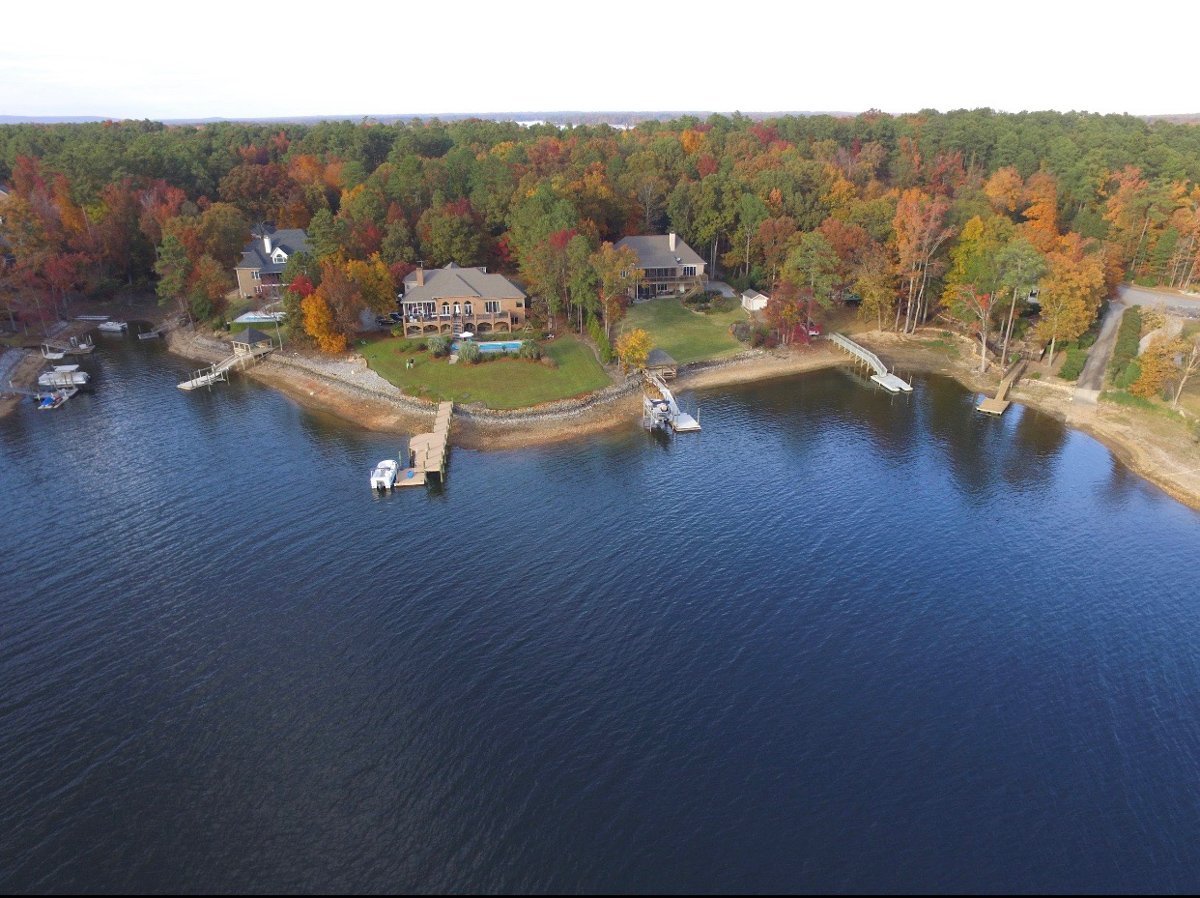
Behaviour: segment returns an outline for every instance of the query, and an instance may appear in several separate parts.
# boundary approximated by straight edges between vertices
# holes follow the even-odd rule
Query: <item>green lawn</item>
[[[482,402],[490,408],[501,409],[521,408],[584,394],[608,386],[611,381],[597,360],[592,349],[571,336],[562,336],[543,345],[543,352],[557,363],[556,369],[539,362],[512,358],[498,359],[473,365],[460,362],[451,366],[445,358],[436,359],[426,352],[399,351],[406,341],[396,338],[383,339],[358,348],[372,369],[408,394],[437,401],[450,400],[462,403]],[[411,370],[404,366],[408,357],[416,362]]]
[[[734,354],[744,347],[729,332],[730,323],[747,320],[746,312],[738,305],[731,312],[709,314],[693,312],[683,306],[676,297],[663,297],[632,305],[620,325],[621,331],[642,328],[650,335],[652,346],[663,349],[680,364]]]

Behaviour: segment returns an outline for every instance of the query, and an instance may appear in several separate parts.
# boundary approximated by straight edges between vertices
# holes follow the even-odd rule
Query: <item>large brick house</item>
[[[705,263],[697,253],[674,233],[664,235],[650,235],[626,237],[617,242],[615,249],[632,248],[638,257],[643,277],[637,288],[636,298],[641,299],[672,293],[683,293],[690,289],[703,287],[706,281]]]
[[[309,249],[307,233],[302,229],[277,229],[268,227],[257,232],[243,250],[241,262],[235,268],[239,295],[244,298],[279,299],[283,287],[282,274],[289,256]]]
[[[527,295],[502,275],[488,273],[484,267],[462,267],[450,262],[445,268],[428,270],[420,268],[405,277],[399,301],[406,336],[471,331],[479,334],[513,331],[525,324],[527,316]]]

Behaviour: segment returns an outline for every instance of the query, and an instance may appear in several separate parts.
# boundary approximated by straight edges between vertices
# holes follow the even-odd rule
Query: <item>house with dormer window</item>
[[[298,252],[309,251],[308,234],[302,229],[276,229],[272,227],[265,227],[256,231],[243,250],[241,261],[235,269],[239,295],[246,298],[278,299],[283,287],[282,274],[290,256]]]

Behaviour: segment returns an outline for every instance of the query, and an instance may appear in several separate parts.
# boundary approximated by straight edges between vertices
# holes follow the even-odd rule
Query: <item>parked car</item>
[[[376,324],[381,327],[389,328],[393,325],[394,321],[388,317],[378,316],[375,319]]]
[[[403,320],[403,316],[401,312],[397,311],[389,313],[389,317],[392,322],[397,323],[401,323]]]
[[[807,328],[808,337],[820,337],[823,333],[823,328],[819,323],[809,322]]]

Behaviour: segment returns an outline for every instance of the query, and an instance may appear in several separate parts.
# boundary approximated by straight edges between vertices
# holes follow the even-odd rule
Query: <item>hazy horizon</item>
[[[124,15],[115,23],[111,9],[65,0],[57,8],[54,29],[46,29],[41,9],[23,4],[10,12],[9,33],[23,37],[0,48],[0,113],[8,117],[146,119],[167,121],[359,118],[333,109],[404,109],[403,113],[365,113],[370,117],[476,115],[490,117],[526,110],[582,111],[799,110],[914,112],[921,109],[1074,110],[1147,116],[1186,115],[1195,107],[1189,58],[1183,53],[1155,53],[1153,73],[1139,77],[1138,48],[1158,46],[1161,0],[1150,0],[1116,35],[1104,16],[1084,15],[1031,0],[1015,0],[1000,11],[970,11],[946,0],[927,0],[914,8],[868,0],[854,9],[784,8],[749,0],[734,9],[705,0],[687,7],[610,0],[601,9],[565,8],[523,0],[503,6],[464,0],[450,11],[423,5],[371,10],[369,23],[327,22],[329,9],[299,2],[277,17],[253,13],[245,4],[216,0],[198,17],[192,8],[158,6],[154,15]]]

